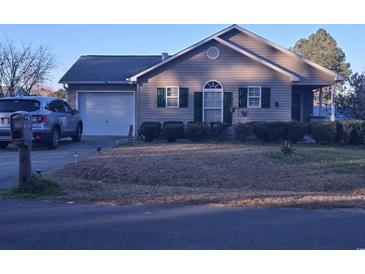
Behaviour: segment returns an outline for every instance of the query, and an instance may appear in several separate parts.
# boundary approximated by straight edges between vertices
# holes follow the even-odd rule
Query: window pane
[[[218,82],[214,81],[211,81],[207,83],[204,87],[204,89],[222,89],[222,87]]]
[[[222,114],[221,109],[205,109],[204,112],[204,121],[209,123],[210,122],[218,122],[222,121]]]
[[[38,101],[34,100],[11,99],[10,99],[8,100],[1,100],[0,103],[0,112],[8,112],[25,111],[30,112],[39,110],[40,106],[40,104]]]
[[[176,88],[167,88],[167,96],[178,96],[178,89]]]
[[[204,107],[216,107],[221,108],[222,106],[222,93],[220,92],[204,92]]]
[[[177,107],[178,105],[178,99],[176,98],[167,98],[167,106],[169,107],[173,107],[171,106]]]
[[[249,98],[249,107],[260,107],[260,98]]]
[[[260,88],[249,88],[249,96],[260,96]]]

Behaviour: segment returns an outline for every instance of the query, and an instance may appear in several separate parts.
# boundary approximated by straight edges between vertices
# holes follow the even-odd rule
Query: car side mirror
[[[79,113],[78,110],[74,109],[75,110],[72,110],[71,114],[74,115],[78,114]]]

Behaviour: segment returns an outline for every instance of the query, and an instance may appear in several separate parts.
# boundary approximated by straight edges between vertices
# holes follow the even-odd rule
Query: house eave
[[[291,81],[294,82],[299,82],[300,78],[297,76],[265,60],[260,58],[261,57],[256,56],[245,50],[236,46],[229,42],[225,40],[215,36],[214,40],[246,56],[251,59],[264,65],[284,75],[288,76]]]
[[[344,77],[340,75],[336,75],[335,80],[336,82],[340,82],[345,80],[345,78]]]
[[[303,57],[284,47],[280,46],[280,45],[266,39],[250,31],[245,29],[238,25],[234,25],[237,30],[253,38],[268,44],[276,49],[293,57],[298,60],[303,62],[316,68],[337,78],[338,74],[322,66]]]
[[[114,85],[123,84],[131,84],[130,82],[126,80],[127,81],[60,81],[57,83],[64,84],[109,84],[111,85],[116,84]]]

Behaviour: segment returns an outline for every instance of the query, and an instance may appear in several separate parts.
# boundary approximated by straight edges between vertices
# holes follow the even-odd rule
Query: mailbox
[[[22,111],[19,111],[14,113],[10,116],[10,119],[11,137],[15,145],[20,146],[30,146],[32,141],[32,117],[30,113]]]
[[[11,137],[14,144],[18,146],[19,152],[19,185],[21,189],[26,190],[30,187],[31,183],[31,157],[32,135],[32,117],[30,113],[22,111],[13,113],[10,117],[10,121]]]

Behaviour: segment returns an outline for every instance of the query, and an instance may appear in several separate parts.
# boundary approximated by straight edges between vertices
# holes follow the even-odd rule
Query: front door
[[[299,121],[300,123],[301,119],[300,114],[301,113],[300,106],[300,93],[293,92],[292,95],[292,120]]]

